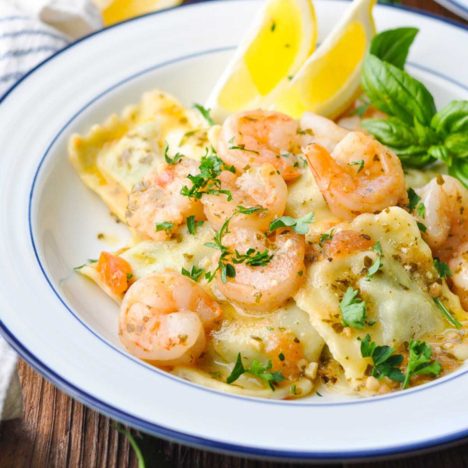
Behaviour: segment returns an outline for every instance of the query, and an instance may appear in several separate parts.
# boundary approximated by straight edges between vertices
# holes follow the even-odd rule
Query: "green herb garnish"
[[[462,324],[456,319],[450,311],[445,305],[439,298],[433,298],[434,301],[448,322],[456,328],[458,329],[462,328]]]
[[[245,254],[241,254],[235,249],[235,255],[232,259],[233,263],[236,264],[244,263],[250,266],[264,266],[268,264],[271,260],[274,255],[269,253],[268,248],[261,252],[252,248],[248,248]]]
[[[353,166],[357,166],[357,173],[361,172],[364,167],[365,162],[362,159],[360,160],[351,161],[348,165]]]
[[[377,256],[373,263],[369,268],[367,274],[367,278],[370,278],[375,274],[382,268],[383,264],[382,260],[383,254],[383,253],[380,241],[379,241],[373,246],[373,251],[376,252]]]
[[[226,195],[228,200],[232,200],[232,195],[230,191],[221,189],[221,182],[218,178],[222,171],[226,170],[235,173],[235,167],[226,165],[219,157],[212,147],[210,154],[208,148],[205,154],[201,159],[199,167],[199,174],[193,175],[189,174],[187,177],[192,183],[192,187],[183,186],[180,193],[185,196],[196,199],[201,199],[203,194]]]
[[[403,360],[403,356],[398,354],[394,354],[394,349],[389,346],[379,346],[374,342],[371,339],[370,335],[368,333],[365,338],[361,342],[361,355],[364,357],[371,357],[373,364],[371,371],[371,375],[379,379],[386,377],[398,382],[403,382],[405,378],[399,367]]]
[[[244,214],[248,215],[261,212],[267,211],[266,209],[260,206],[249,207],[245,207],[239,204],[236,208],[235,213]]]
[[[304,235],[307,233],[309,228],[308,225],[312,223],[314,219],[314,213],[310,213],[298,219],[288,216],[283,216],[272,221],[268,230],[273,231],[277,229],[285,227],[289,227],[293,229],[296,233]]]
[[[203,220],[198,221],[194,218],[196,217],[192,215],[188,217],[187,216],[186,222],[187,228],[190,234],[195,235],[198,228],[204,224]]]
[[[433,260],[434,266],[438,273],[440,277],[440,278],[445,279],[453,275],[447,263],[440,261],[436,256]]]
[[[432,348],[423,341],[419,341],[411,340],[409,344],[409,352],[408,363],[402,387],[406,388],[410,385],[410,380],[413,375],[425,375],[438,376],[442,370],[442,366],[439,362],[432,359]]]
[[[181,270],[182,275],[186,276],[193,280],[197,282],[205,272],[203,268],[196,267],[194,264],[190,270],[183,268]]]
[[[165,145],[164,154],[164,158],[167,164],[174,165],[179,163],[180,161],[184,156],[184,155],[178,152],[172,157],[170,157],[168,153],[169,151],[169,147],[167,143]]]
[[[210,126],[216,125],[210,114],[211,110],[206,108],[200,104],[196,103],[192,106],[199,111],[202,116]]]
[[[155,229],[157,232],[162,231],[170,231],[174,226],[175,225],[171,222],[165,221],[167,222],[158,223],[155,225]]]
[[[322,247],[324,243],[329,241],[333,239],[334,233],[334,229],[333,229],[328,233],[323,233],[320,235],[319,242],[319,246]]]
[[[352,288],[353,287],[348,287],[339,305],[342,317],[342,321],[345,326],[347,326],[358,329],[364,328],[366,324],[366,315],[367,311],[366,304],[362,299],[358,297],[359,291]]]
[[[248,373],[257,377],[267,382],[271,389],[274,391],[277,384],[285,380],[285,378],[282,373],[277,371],[271,373],[272,365],[271,359],[265,365],[256,360],[253,360],[250,368],[245,368],[242,362],[241,353],[238,353],[235,365],[231,373],[227,378],[226,383],[231,384],[237,380],[243,373]]]

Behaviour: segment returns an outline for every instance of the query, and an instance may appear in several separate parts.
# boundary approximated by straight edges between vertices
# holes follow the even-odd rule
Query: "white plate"
[[[123,351],[117,339],[117,307],[94,285],[74,274],[72,268],[107,247],[96,239],[96,232],[115,232],[124,243],[126,229],[115,224],[98,198],[82,185],[67,160],[66,141],[73,131],[82,131],[127,104],[136,101],[144,90],[159,86],[181,98],[187,104],[204,101],[259,5],[256,1],[208,2],[142,17],[105,30],[77,42],[37,67],[4,98],[0,108],[0,260],[0,323],[2,332],[13,346],[31,364],[68,394],[110,416],[155,435],[206,448],[249,455],[304,459],[352,459],[410,451],[461,439],[468,434],[466,394],[468,375],[466,367],[435,382],[404,392],[371,399],[330,401],[318,398],[293,402],[257,400],[220,393],[185,382],[134,359]],[[414,24],[422,30],[411,52],[409,69],[432,89],[440,106],[455,98],[467,98],[468,71],[465,62],[467,33],[449,24],[422,15],[388,7],[376,7],[378,29]],[[316,1],[322,37],[347,7],[346,2]]]
[[[468,0],[436,0],[436,2],[468,21]]]

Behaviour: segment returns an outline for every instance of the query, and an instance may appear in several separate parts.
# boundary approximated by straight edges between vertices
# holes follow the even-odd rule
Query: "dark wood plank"
[[[115,430],[112,421],[75,401],[61,392],[31,369],[26,363],[20,362],[19,371],[24,393],[24,418],[2,423],[0,427],[0,468],[45,467],[107,467],[111,468],[136,467],[137,462],[126,438]],[[276,468],[296,465],[263,461],[249,460],[201,451],[146,436],[140,438],[136,435],[141,446],[150,461],[149,466],[161,468],[171,467],[236,468]],[[458,447],[442,450],[429,454],[377,462],[366,464],[362,463],[326,466],[346,466],[374,468],[455,468],[468,467],[468,443]],[[402,3],[462,22],[462,20],[431,0],[407,0]]]

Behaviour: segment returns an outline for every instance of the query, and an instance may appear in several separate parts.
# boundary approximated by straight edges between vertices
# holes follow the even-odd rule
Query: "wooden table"
[[[137,467],[137,460],[125,437],[117,432],[111,420],[75,401],[60,391],[30,368],[25,362],[21,361],[18,366],[23,389],[25,410],[23,419],[6,422],[0,425],[0,468],[45,467]],[[160,468],[169,467],[180,467],[267,468],[293,465],[254,461],[220,455],[193,449],[146,436],[139,441],[146,455],[151,461],[148,465]],[[442,450],[429,454],[397,460],[377,462],[365,465],[370,468],[424,468],[457,468],[468,467],[468,443],[454,448]],[[460,21],[461,20],[431,0],[405,0],[403,4],[420,8],[442,16]],[[347,464],[326,465],[344,468]]]

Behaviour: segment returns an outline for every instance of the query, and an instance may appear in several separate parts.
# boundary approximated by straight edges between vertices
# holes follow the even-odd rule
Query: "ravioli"
[[[165,165],[164,152],[167,142],[171,154],[179,151],[195,159],[201,157],[207,145],[207,135],[206,123],[193,111],[187,110],[173,97],[158,90],[154,90],[143,95],[139,104],[127,107],[120,115],[111,115],[103,124],[93,126],[86,135],[73,134],[68,147],[70,160],[85,184],[99,195],[110,209],[124,223],[128,194],[134,185],[141,181],[148,172],[157,171]]]
[[[396,348],[411,339],[434,338],[452,326],[444,318],[428,291],[435,282],[440,288],[440,299],[458,320],[462,321],[468,318],[461,306],[458,297],[451,293],[444,281],[440,281],[434,267],[431,251],[421,237],[420,232],[412,216],[401,208],[392,207],[377,215],[364,214],[354,219],[351,223],[340,225],[340,228],[353,230],[370,237],[375,242],[380,241],[383,253],[381,270],[370,278],[366,278],[366,257],[375,260],[377,253],[372,251],[358,252],[333,259],[326,258],[309,265],[306,282],[295,298],[299,307],[308,312],[312,323],[329,348],[332,355],[343,367],[346,376],[356,387],[363,383],[370,360],[361,356],[360,341],[367,333],[379,345],[388,345]],[[362,330],[343,326],[339,306],[345,291],[350,285],[359,290],[360,295],[367,305],[368,325]]]

